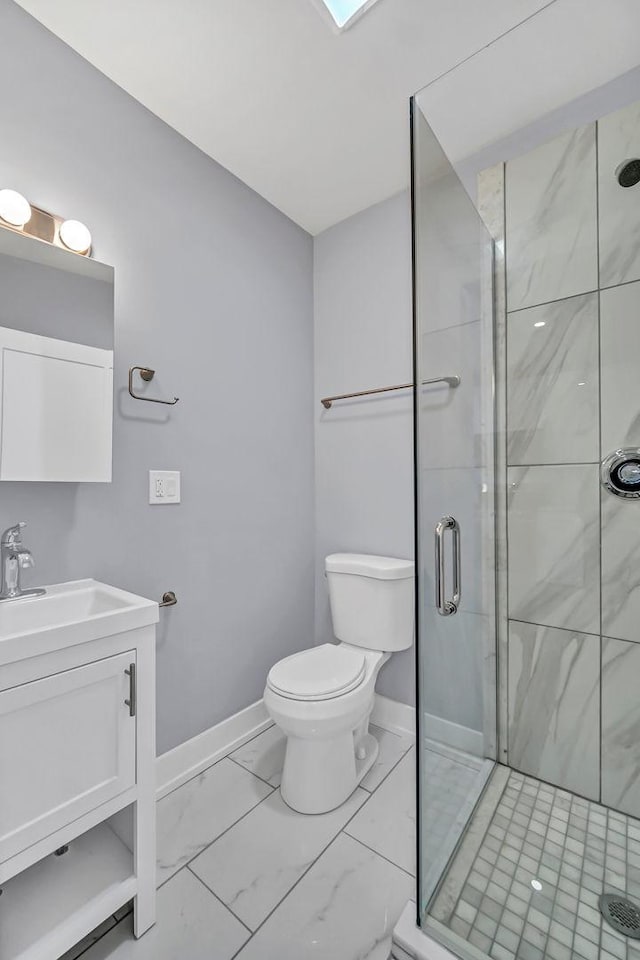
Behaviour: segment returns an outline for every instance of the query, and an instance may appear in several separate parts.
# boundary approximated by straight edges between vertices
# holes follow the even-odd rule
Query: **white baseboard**
[[[410,706],[391,699],[379,694],[375,694],[374,708],[371,717],[371,722],[391,732],[415,737],[416,728],[415,715],[415,707]]]
[[[159,799],[199,774],[220,759],[272,725],[261,699],[243,710],[156,758],[156,797]]]
[[[424,723],[424,731],[426,736],[451,747],[478,756],[483,756],[483,736],[481,732],[430,714],[425,714]],[[404,735],[416,736],[416,716],[415,707],[401,703],[376,693],[371,720],[374,724],[392,732]]]
[[[270,727],[272,723],[266,712],[263,701],[259,700],[245,709],[171,750],[157,757],[156,764],[157,787],[155,796],[159,799],[197,775],[244,743]],[[427,736],[460,750],[481,756],[483,743],[481,733],[432,715],[425,715],[425,731]],[[380,695],[376,694],[371,720],[374,724],[394,733],[415,737],[415,708]]]
[[[430,714],[425,714],[424,721],[424,732],[426,737],[479,758],[484,755],[484,740],[481,732]]]

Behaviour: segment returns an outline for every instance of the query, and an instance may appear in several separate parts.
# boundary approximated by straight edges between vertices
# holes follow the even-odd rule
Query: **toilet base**
[[[286,804],[297,812],[305,814],[322,814],[341,806],[350,796],[376,761],[380,746],[374,736],[368,732],[356,737],[352,731],[331,739],[311,740],[288,736],[281,788],[281,795]]]

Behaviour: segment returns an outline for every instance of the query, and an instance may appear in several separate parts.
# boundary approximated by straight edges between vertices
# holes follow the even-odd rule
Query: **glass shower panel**
[[[418,592],[417,625],[419,764],[418,866],[419,922],[425,921],[428,906],[493,768],[496,757],[496,674],[494,519],[494,435],[492,241],[473,204],[426,122],[417,97],[412,104],[412,159],[413,165],[416,500]]]

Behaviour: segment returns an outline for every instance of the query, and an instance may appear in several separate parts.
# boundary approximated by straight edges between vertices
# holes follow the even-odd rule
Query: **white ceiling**
[[[405,188],[409,180],[408,101],[411,94],[444,74],[432,87],[439,131],[446,145],[448,136],[458,153],[474,152],[498,131],[524,124],[517,97],[524,98],[526,114],[552,108],[633,66],[639,59],[640,4],[635,0],[379,0],[350,30],[336,34],[311,0],[17,0],[28,11],[125,90],[311,233],[315,234],[338,221]],[[540,95],[523,68],[522,56],[543,79]],[[478,52],[477,56],[452,73],[447,72]],[[518,96],[509,94],[515,80]],[[504,38],[478,54],[498,37]]]

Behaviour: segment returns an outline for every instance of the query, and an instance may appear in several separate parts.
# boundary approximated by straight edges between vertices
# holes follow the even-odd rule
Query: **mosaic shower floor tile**
[[[531,777],[499,767],[506,782],[496,805],[495,794],[486,793],[473,818],[483,817],[488,826],[479,837],[470,830],[448,872],[445,893],[437,894],[429,915],[459,937],[459,955],[478,956],[477,950],[495,960],[640,960],[640,941],[625,937],[604,921],[598,905],[601,893],[616,893],[640,903],[640,822]],[[475,844],[474,854],[470,854],[469,844]],[[488,802],[496,809],[486,811]]]

